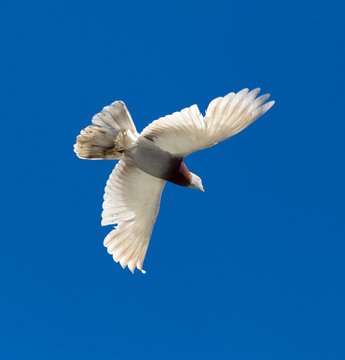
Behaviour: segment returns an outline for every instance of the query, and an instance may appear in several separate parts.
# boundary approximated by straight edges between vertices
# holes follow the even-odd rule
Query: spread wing
[[[255,89],[250,92],[246,88],[237,93],[230,93],[224,97],[220,97],[213,100],[209,105],[204,118],[197,107],[197,104],[154,121],[144,129],[141,135],[152,140],[162,149],[169,152],[174,155],[184,157],[195,151],[210,147],[238,133],[249,125],[273,106],[274,101],[266,102],[270,95],[268,94],[257,97],[260,89]]]
[[[115,261],[120,263],[123,268],[127,266],[134,273],[135,266],[143,272],[142,267],[148,246],[153,227],[158,214],[161,195],[166,181],[151,176],[121,160],[116,166],[110,176],[105,189],[102,218],[102,225],[119,224],[107,236],[104,241],[104,245],[107,249],[108,253],[112,254]]]

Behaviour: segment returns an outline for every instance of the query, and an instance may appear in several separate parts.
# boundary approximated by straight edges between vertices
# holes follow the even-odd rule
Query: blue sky
[[[1,250],[0,254],[1,286],[0,356],[4,359],[190,359],[315,359],[345,359],[344,225],[345,177],[344,113],[345,53],[344,3],[313,1],[194,1],[146,2],[126,1],[62,2],[0,2],[2,43],[1,68],[2,153]],[[270,92],[276,104],[270,111],[247,129],[233,138],[212,148],[192,155],[186,159],[187,167],[203,179],[205,193],[168,184],[163,193],[160,212],[145,261],[146,275],[122,270],[107,253],[101,242],[112,227],[100,227],[103,188],[115,163],[111,161],[81,161],[73,152],[75,137],[106,104],[121,99],[125,101],[139,130],[158,117],[197,103],[202,113],[213,98],[244,88],[261,87],[263,92]]]

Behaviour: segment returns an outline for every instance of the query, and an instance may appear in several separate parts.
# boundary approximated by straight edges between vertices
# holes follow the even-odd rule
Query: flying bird
[[[78,157],[84,159],[114,159],[119,160],[108,180],[105,189],[102,217],[102,225],[118,224],[104,239],[104,247],[124,269],[127,265],[133,274],[136,267],[144,273],[143,264],[154,225],[158,214],[161,195],[167,181],[182,186],[204,191],[200,177],[190,172],[183,161],[186,156],[196,151],[210,147],[240,132],[273,106],[274,101],[266,102],[270,95],[266,94],[258,97],[259,89],[250,90],[244,89],[236,93],[232,92],[225,96],[214,99],[209,105],[204,116],[200,113],[197,104],[153,121],[139,134],[123,101],[115,101],[92,118],[92,124],[81,131],[74,146],[74,150]]]

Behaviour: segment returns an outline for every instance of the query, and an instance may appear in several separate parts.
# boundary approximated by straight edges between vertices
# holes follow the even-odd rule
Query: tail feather
[[[122,155],[122,151],[127,148],[133,146],[138,135],[136,129],[130,114],[125,105],[122,101],[117,101],[108,106],[104,107],[102,111],[94,116],[92,120],[92,124],[81,131],[80,135],[78,135],[76,144],[74,146],[74,150],[78,157],[84,159],[120,159]]]
[[[92,118],[92,122],[94,125],[98,125],[111,130],[116,130],[120,131],[127,130],[131,130],[132,132],[136,132],[136,129],[130,114],[124,102],[120,101],[115,101],[110,105],[103,108],[101,112],[97,114]]]

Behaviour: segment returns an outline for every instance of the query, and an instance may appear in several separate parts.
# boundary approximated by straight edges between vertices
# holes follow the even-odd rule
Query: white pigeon
[[[257,97],[260,89],[251,90],[244,89],[236,93],[232,92],[225,96],[214,99],[209,105],[203,117],[196,104],[154,121],[139,134],[123,101],[117,101],[106,107],[93,117],[91,125],[82,130],[73,149],[78,157],[84,159],[120,159],[106,184],[102,215],[102,225],[118,224],[104,239],[104,245],[115,261],[120,263],[123,268],[128,267],[133,274],[136,267],[144,273],[142,268],[154,224],[158,214],[161,195],[166,181],[203,191],[201,179],[187,169],[183,158],[193,152],[210,147],[240,132],[273,106],[274,101],[266,102],[270,95],[268,94]]]

